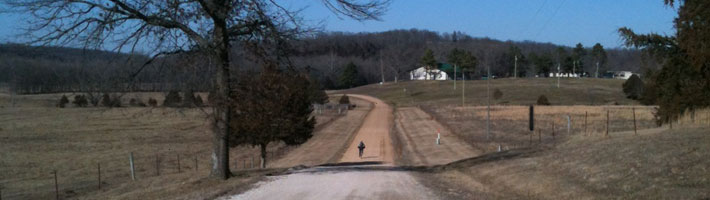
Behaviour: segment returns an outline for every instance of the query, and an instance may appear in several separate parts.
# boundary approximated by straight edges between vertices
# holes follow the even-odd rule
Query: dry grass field
[[[535,118],[535,132],[532,138],[532,143],[538,143],[541,139],[544,144],[557,142],[571,135],[605,136],[607,125],[607,110],[609,114],[609,128],[610,136],[614,137],[614,132],[634,130],[633,114],[635,109],[636,117],[636,125],[638,130],[657,127],[653,113],[656,107],[648,106],[534,106]],[[529,106],[491,106],[491,120],[490,127],[491,137],[487,139],[486,130],[487,106],[457,107],[444,107],[422,106],[422,108],[457,134],[475,146],[487,151],[497,150],[498,144],[505,148],[511,148],[529,145],[531,140],[529,128]],[[569,133],[567,128],[567,115],[570,121]]]
[[[206,115],[210,109],[141,108],[135,107],[111,108],[58,108],[54,107],[61,94],[23,95],[15,97],[15,107],[11,106],[11,97],[6,94],[0,94],[0,159],[0,186],[3,199],[52,199],[55,194],[53,170],[57,170],[60,198],[97,199],[134,199],[138,197],[145,199],[191,199],[216,197],[228,191],[234,192],[257,180],[270,170],[243,170],[252,167],[251,160],[258,156],[256,148],[248,147],[231,148],[230,155],[231,168],[239,175],[226,182],[209,180],[204,178],[209,174],[211,135]],[[268,149],[270,160],[278,159],[291,149],[277,143]],[[128,158],[131,151],[134,155],[137,181],[131,181]],[[159,93],[127,94],[123,99],[126,103],[129,96],[136,96],[147,101],[148,96],[163,101]],[[337,114],[316,115],[319,125],[335,119]],[[102,190],[98,189],[98,166],[100,162]],[[178,155],[181,163],[178,169]]]
[[[639,105],[636,101],[627,99],[621,90],[624,80],[610,79],[566,78],[561,79],[561,87],[557,88],[557,79],[551,78],[528,78],[526,79],[495,79],[490,81],[491,104],[498,105],[527,105],[534,104],[540,95],[545,95],[553,105]],[[366,94],[379,98],[396,107],[423,105],[450,106],[462,106],[462,82],[458,80],[456,90],[453,89],[454,81],[403,81],[395,84],[391,82],[381,85],[375,84],[339,91],[339,93],[349,93]],[[480,80],[467,80],[465,87],[465,106],[487,105],[486,81]],[[492,95],[495,89],[500,89],[503,94],[500,100],[493,100]]]
[[[710,198],[710,175],[708,171],[710,152],[710,135],[707,131],[707,124],[698,127],[669,129],[665,128],[644,130],[635,135],[633,131],[620,133],[610,138],[592,138],[581,135],[575,135],[553,148],[523,156],[466,166],[459,166],[434,174],[436,178],[446,180],[450,185],[445,187],[469,190],[473,193],[483,193],[496,198],[519,199],[705,199]]]

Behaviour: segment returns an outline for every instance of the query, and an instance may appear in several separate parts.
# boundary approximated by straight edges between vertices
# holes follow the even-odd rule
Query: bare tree
[[[112,45],[111,49],[117,51],[134,50],[138,48],[148,48],[152,55],[152,60],[158,57],[186,52],[198,51],[210,56],[216,69],[214,75],[216,95],[216,103],[211,119],[213,126],[213,149],[211,178],[227,179],[230,175],[228,164],[228,136],[231,111],[228,105],[230,101],[232,76],[230,69],[230,51],[233,43],[251,51],[257,51],[261,41],[278,41],[304,33],[304,26],[301,22],[297,11],[288,10],[273,0],[190,0],[168,1],[133,0],[3,0],[4,4],[15,10],[32,15],[27,29],[32,38],[31,43],[46,45],[73,45],[80,44],[87,48],[101,48]],[[352,0],[322,0],[325,5],[336,13],[358,20],[379,19],[388,4],[388,0],[375,0],[363,2]],[[144,68],[139,68],[136,73],[140,72]]]

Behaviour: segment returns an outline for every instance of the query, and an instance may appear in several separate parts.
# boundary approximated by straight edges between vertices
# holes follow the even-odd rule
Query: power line
[[[521,30],[520,35],[524,34],[525,32],[533,22],[536,18],[544,6],[546,5],[547,1],[548,0],[545,0],[537,10],[533,16],[527,24],[525,24],[525,27]]]
[[[556,14],[559,10],[564,4],[566,1],[567,0],[563,0],[561,4],[557,7],[550,18],[546,21],[538,32],[535,36],[536,39],[546,27],[549,22],[554,18]]]

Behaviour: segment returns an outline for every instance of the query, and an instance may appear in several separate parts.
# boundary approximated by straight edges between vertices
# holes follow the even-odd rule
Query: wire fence
[[[439,106],[421,106],[422,110],[428,113],[449,129],[469,143],[486,151],[495,151],[499,149],[507,149],[542,144],[554,144],[561,139],[573,135],[611,137],[620,132],[631,132],[635,134],[640,130],[660,127],[656,113],[657,107],[653,106],[533,106],[533,119],[534,129],[530,131],[530,108],[526,106],[492,106],[490,112],[490,132],[486,131],[488,111],[485,106],[467,107]],[[663,124],[664,127],[672,128],[673,124],[679,124],[683,126],[710,125],[710,110],[701,110],[687,113],[672,123]]]

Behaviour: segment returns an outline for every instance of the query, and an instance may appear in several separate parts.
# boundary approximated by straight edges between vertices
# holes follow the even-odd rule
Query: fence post
[[[177,154],[176,158],[177,156],[177,167],[178,173],[181,173],[180,158],[179,154]]]
[[[532,144],[532,138],[534,134],[534,131],[530,131],[529,140],[529,146],[533,145]]]
[[[156,161],[155,159],[156,166],[155,164],[156,170],[156,176],[159,176],[160,174],[160,165],[159,156],[160,155],[156,154]]]
[[[550,123],[552,123],[552,136],[554,142],[555,139],[555,122],[554,121]]]
[[[606,122],[607,120],[606,127],[606,132],[605,136],[607,136],[608,138],[609,134],[609,110],[607,110],[607,118]]]
[[[136,178],[135,179],[135,174],[134,161],[133,152],[130,152],[129,158],[130,168],[131,177],[134,182]]]
[[[97,163],[98,180],[98,189],[101,190],[101,172],[100,163]]]
[[[55,187],[55,191],[56,199],[59,200],[59,194],[58,185],[57,170],[53,170],[54,177]]]
[[[565,116],[567,117],[567,128],[568,136],[571,135],[571,116],[569,115]]]
[[[635,135],[638,135],[637,130],[636,116],[635,112],[635,108],[636,107],[632,108],[633,115],[634,125],[634,129]]]
[[[589,133],[588,131],[587,133],[587,114],[590,112],[584,111],[584,133],[585,135]]]

